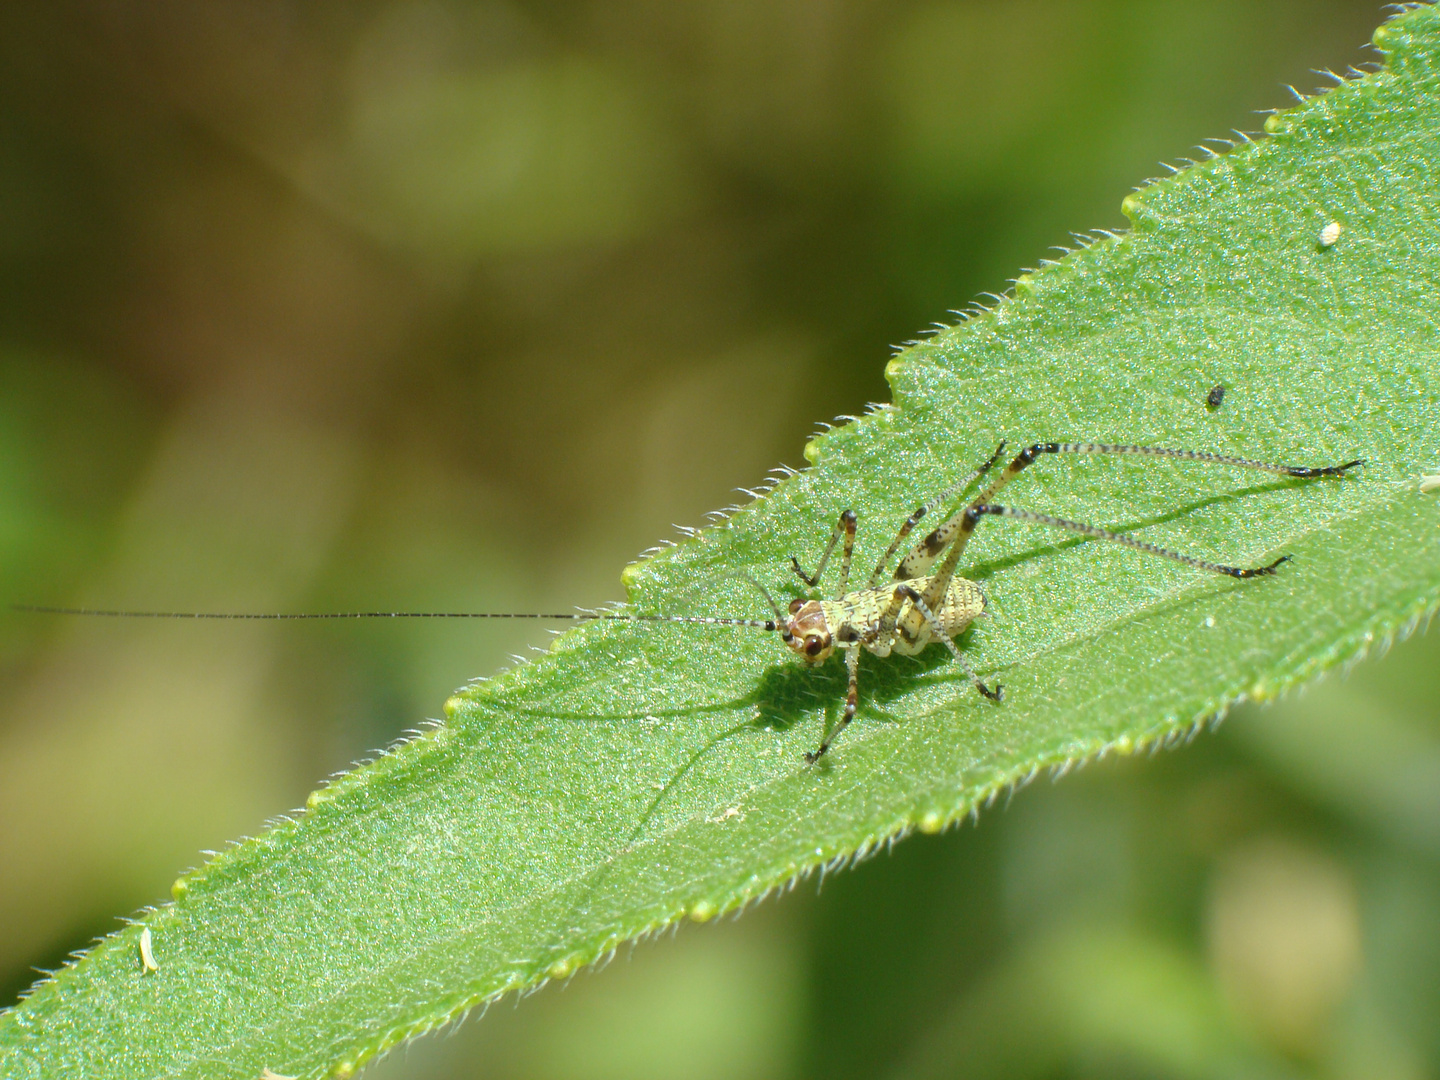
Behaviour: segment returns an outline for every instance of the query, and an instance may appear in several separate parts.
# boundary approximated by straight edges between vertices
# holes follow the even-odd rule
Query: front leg
[[[858,699],[858,671],[861,649],[858,644],[846,651],[846,661],[848,673],[848,686],[844,711],[841,719],[834,730],[822,742],[817,751],[805,754],[805,759],[808,764],[815,764],[828,750],[834,740],[851,722],[856,712]]]
[[[813,575],[806,574],[795,556],[790,557],[793,571],[810,587],[817,586],[839,539],[843,535],[845,539],[842,554],[841,580],[837,598],[844,596],[847,588],[857,529],[857,515],[853,509],[847,509],[840,516]]]

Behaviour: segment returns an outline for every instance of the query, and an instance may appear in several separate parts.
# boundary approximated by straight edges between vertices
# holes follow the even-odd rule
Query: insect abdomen
[[[957,576],[951,579],[945,595],[935,614],[947,636],[952,638],[964,631],[973,620],[985,611],[986,603],[983,591],[976,583]],[[910,656],[922,650],[935,639],[925,618],[910,602],[906,601],[897,624],[898,632],[893,651]],[[897,583],[911,588],[923,597],[933,578],[926,576]]]

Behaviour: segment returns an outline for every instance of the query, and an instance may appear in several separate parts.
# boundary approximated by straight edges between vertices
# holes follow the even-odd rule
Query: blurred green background
[[[620,598],[620,567],[799,453],[816,422],[889,397],[881,373],[890,348],[1071,242],[1069,231],[1122,226],[1122,196],[1206,138],[1259,127],[1261,111],[1323,82],[1311,70],[1365,63],[1378,5],[1327,0],[916,2],[778,0],[115,4],[71,2],[0,5],[0,600],[214,610],[564,610]],[[1035,784],[967,830],[919,839],[715,927],[693,927],[388,1058],[371,1077],[1227,1076],[1430,1077],[1440,1072],[1440,644],[1432,636],[1272,710],[1246,710],[1184,750]],[[176,872],[294,806],[324,777],[437,712],[451,689],[547,639],[543,627],[448,625],[239,626],[87,622],[4,613],[0,626],[0,1005],[135,907],[164,900]]]

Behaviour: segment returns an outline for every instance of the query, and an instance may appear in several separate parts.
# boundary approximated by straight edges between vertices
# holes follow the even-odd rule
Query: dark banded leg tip
[[[1325,467],[1303,468],[1293,468],[1288,471],[1288,475],[1300,478],[1313,478],[1329,476],[1344,476],[1350,469],[1367,464],[1365,459],[1355,459],[1339,465]]]
[[[1291,560],[1294,556],[1286,555],[1265,566],[1249,569],[1223,568],[1226,573],[1236,578],[1243,579],[1273,575],[1279,566]]]
[[[982,695],[989,700],[998,703],[1004,701],[1004,686],[998,683],[993,691],[986,686],[983,682],[976,682],[977,688]]]

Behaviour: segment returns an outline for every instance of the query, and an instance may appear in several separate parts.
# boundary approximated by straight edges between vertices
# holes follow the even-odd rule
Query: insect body
[[[838,647],[845,649],[850,678],[843,721],[806,760],[812,764],[827,751],[834,738],[853,717],[858,697],[857,677],[860,646],[879,656],[917,654],[934,641],[944,642],[980,692],[995,701],[1001,700],[1002,688],[990,689],[975,676],[953,639],[986,609],[985,597],[978,584],[957,576],[951,579],[937,608],[927,604],[924,597],[933,587],[933,578],[927,576],[849,593],[833,601],[794,600],[784,630],[787,644],[808,662],[821,663]]]
[[[1142,456],[1257,470],[1299,479],[1342,476],[1362,463],[1360,459],[1324,468],[1280,465],[1207,452],[1123,444],[1038,442],[1023,449],[975,496],[914,545],[886,579],[888,565],[933,506],[947,506],[976,481],[989,474],[1004,452],[1003,441],[991,457],[964,481],[908,515],[862,590],[848,591],[858,520],[854,510],[843,511],[812,575],[792,556],[792,569],[809,587],[817,587],[837,546],[841,548],[839,587],[831,600],[797,598],[783,611],[764,587],[755,582],[770,603],[774,619],[617,613],[554,614],[395,612],[284,614],[145,612],[22,606],[23,611],[127,617],[209,619],[496,618],[583,621],[667,622],[744,627],[779,633],[784,643],[809,665],[823,663],[837,648],[845,653],[849,682],[842,719],[805,760],[815,764],[854,717],[858,700],[858,673],[861,648],[880,656],[917,654],[934,642],[944,643],[980,695],[997,704],[1004,698],[1002,686],[990,687],[978,677],[953,640],[987,609],[982,587],[955,572],[977,523],[992,517],[1042,525],[1117,544],[1208,572],[1244,579],[1273,574],[1289,555],[1252,569],[1209,562],[1096,526],[992,502],[1004,487],[1043,456],[1065,454]]]
[[[863,590],[846,593],[858,520],[852,509],[842,513],[814,575],[807,575],[793,556],[792,568],[809,586],[816,586],[838,542],[843,541],[839,595],[832,601],[793,601],[779,628],[787,645],[812,664],[825,660],[836,647],[845,650],[849,680],[844,713],[836,727],[806,759],[812,764],[827,752],[835,737],[851,722],[857,708],[859,655],[862,647],[878,655],[918,653],[934,641],[945,644],[979,693],[995,703],[1003,699],[1003,687],[990,688],[975,674],[953,639],[986,609],[981,587],[955,573],[975,525],[990,516],[1049,526],[1114,543],[1203,570],[1241,579],[1272,574],[1289,556],[1257,568],[1241,568],[1209,562],[1092,525],[996,504],[991,501],[1008,483],[1044,455],[1066,453],[1146,456],[1254,469],[1299,479],[1341,475],[1363,462],[1358,459],[1339,465],[1319,468],[1279,465],[1205,452],[1121,444],[1036,442],[1020,452],[974,499],[922,539],[897,565],[890,583],[880,584],[890,560],[930,508],[922,504],[907,518]],[[935,503],[943,506],[993,467],[1005,449],[1003,441],[992,456],[962,485],[945,493]]]

